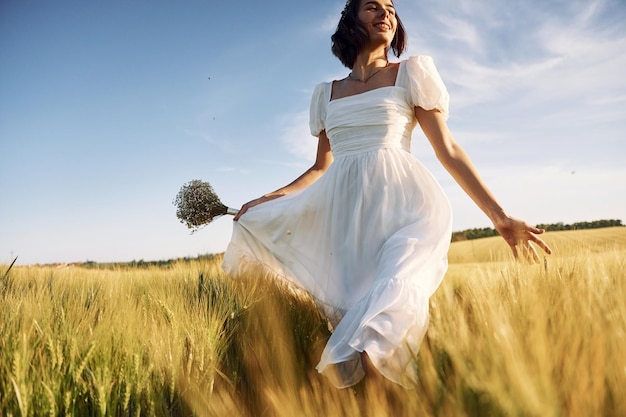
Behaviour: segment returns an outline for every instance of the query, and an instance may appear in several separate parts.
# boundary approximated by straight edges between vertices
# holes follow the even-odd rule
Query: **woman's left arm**
[[[498,232],[510,246],[515,257],[519,257],[520,253],[536,262],[540,261],[537,252],[529,242],[533,242],[550,255],[551,250],[545,242],[537,236],[545,231],[532,226],[523,221],[508,215],[484,183],[468,155],[455,140],[447,125],[443,116],[438,110],[427,111],[420,107],[415,107],[415,115],[422,129],[432,146],[438,159],[461,187],[489,218]]]

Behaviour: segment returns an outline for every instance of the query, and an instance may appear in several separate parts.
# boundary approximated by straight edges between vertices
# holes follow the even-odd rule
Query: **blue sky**
[[[210,181],[224,202],[235,207],[294,180],[313,161],[316,140],[308,133],[308,105],[316,83],[346,76],[346,71],[330,52],[330,39],[344,2],[329,0],[311,2],[242,0],[235,4],[211,0],[107,2],[2,0],[0,10],[0,263],[9,263],[16,255],[20,264],[61,262],[155,260],[224,251],[231,234],[231,218],[223,217],[193,235],[177,220],[172,202],[181,185],[194,178]],[[512,214],[534,223],[570,222],[614,218],[626,220],[626,15],[624,0],[530,0],[522,2],[487,0],[396,0],[396,6],[410,36],[408,55],[431,54],[451,94],[451,129],[504,207]],[[454,230],[491,225],[440,166],[418,128],[413,138],[413,153],[431,169],[451,199],[455,216]]]

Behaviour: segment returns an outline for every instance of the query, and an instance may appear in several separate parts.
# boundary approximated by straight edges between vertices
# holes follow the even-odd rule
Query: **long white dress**
[[[316,369],[330,378],[337,387],[346,387],[356,384],[364,376],[360,353],[365,350],[377,370],[391,380],[410,387],[417,379],[415,357],[428,325],[429,299],[439,285],[446,271],[451,229],[451,211],[449,201],[432,175],[410,152],[411,135],[416,125],[414,106],[440,110],[447,118],[449,96],[431,58],[427,56],[415,56],[400,63],[395,85],[343,98],[330,100],[332,83],[322,83],[316,87],[311,101],[310,128],[315,137],[325,130],[330,142],[334,161],[322,177],[305,189],[251,208],[234,225],[232,238],[224,256],[223,269],[234,276],[254,265],[294,284],[311,294],[335,326]]]

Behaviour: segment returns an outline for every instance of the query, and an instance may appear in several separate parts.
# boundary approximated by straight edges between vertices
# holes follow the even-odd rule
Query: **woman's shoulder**
[[[314,93],[320,91],[324,91],[324,90],[329,88],[332,85],[333,81],[322,81],[315,85],[314,89]]]
[[[419,54],[421,55],[412,55],[405,59],[405,61],[423,62],[432,61],[433,61],[433,57],[429,55]]]
[[[325,129],[326,107],[330,97],[330,90],[331,82],[321,82],[316,85],[313,92],[310,104],[309,115],[309,123],[312,136],[319,136],[320,132]]]
[[[435,64],[432,56],[426,55],[415,55],[409,57],[401,62],[401,71],[407,79],[415,81],[430,77],[439,78],[439,73]]]
[[[427,67],[434,66],[434,60],[432,56],[428,55],[413,55],[401,61],[401,65],[409,67]]]
[[[316,102],[324,101],[329,98],[329,94],[331,90],[332,85],[332,81],[324,81],[319,83],[313,88],[312,100]]]
[[[434,63],[434,59],[430,56],[426,55],[418,55],[410,57],[404,61],[404,70],[399,76],[399,85],[404,86],[409,90],[412,104],[423,108],[427,110],[435,109],[439,109],[447,119],[449,104],[449,95],[446,87]]]

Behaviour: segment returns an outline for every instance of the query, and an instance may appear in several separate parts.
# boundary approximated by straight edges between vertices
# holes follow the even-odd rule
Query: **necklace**
[[[390,64],[388,63],[383,67],[382,67],[375,71],[364,79],[356,78],[358,77],[353,76],[352,72],[348,74],[348,79],[356,81],[359,81],[363,83],[367,83],[366,82],[388,66]]]

